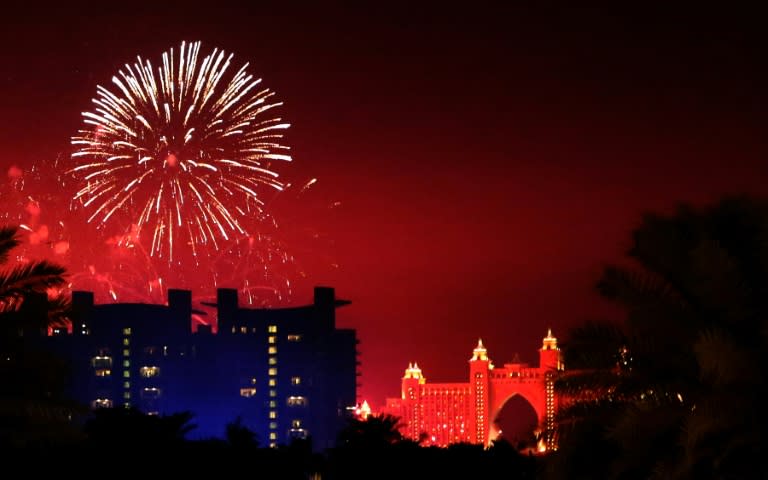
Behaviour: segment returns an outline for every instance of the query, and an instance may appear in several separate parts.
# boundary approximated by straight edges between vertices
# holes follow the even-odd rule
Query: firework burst
[[[285,187],[272,165],[291,160],[287,147],[281,143],[284,131],[290,125],[269,114],[283,103],[275,101],[273,92],[260,86],[261,81],[247,72],[248,63],[234,71],[230,68],[233,56],[217,49],[202,58],[199,43],[182,43],[177,53],[172,49],[162,55],[162,63],[156,68],[139,56],[133,65],[128,64],[112,78],[113,90],[98,86],[93,111],[83,113],[83,126],[72,139],[76,164],[70,171],[78,186],[73,196],[73,205],[86,211],[86,221],[104,229],[112,224],[113,234],[136,232],[152,257],[163,258],[169,263],[180,263],[180,256],[190,254],[196,262],[210,250],[215,251],[230,239],[253,233],[251,225],[266,217],[263,198],[265,190],[280,191]]]

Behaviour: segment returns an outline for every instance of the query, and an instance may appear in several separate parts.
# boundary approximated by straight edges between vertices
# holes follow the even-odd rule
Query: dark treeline
[[[172,472],[176,475],[196,475],[207,471],[225,477],[246,472],[253,478],[306,479],[391,479],[462,478],[497,476],[510,479],[535,479],[542,459],[521,454],[507,442],[500,441],[485,449],[482,445],[458,444],[445,448],[423,447],[416,442],[403,438],[397,429],[398,418],[386,416],[371,416],[364,420],[351,418],[346,428],[340,433],[336,447],[324,452],[313,452],[310,438],[274,448],[263,448],[252,432],[237,420],[229,424],[224,439],[189,440],[185,437],[194,427],[194,416],[186,413],[163,416],[147,416],[137,410],[117,409],[99,409],[88,414],[77,435],[65,438],[60,435],[23,444],[5,444],[2,448],[6,466],[24,466],[26,474],[54,470],[59,474],[70,473],[89,476],[109,471],[131,474],[157,475],[161,472]],[[35,463],[33,459],[44,459],[43,463]]]

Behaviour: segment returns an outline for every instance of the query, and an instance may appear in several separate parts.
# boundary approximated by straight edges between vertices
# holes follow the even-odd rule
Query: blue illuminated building
[[[168,305],[132,304],[128,303],[95,305],[91,292],[73,292],[73,328],[71,333],[60,331],[47,339],[50,347],[69,359],[74,368],[71,387],[74,398],[95,408],[107,407],[116,408],[136,407],[148,414],[167,414],[184,411],[194,412],[196,428],[190,438],[223,437],[226,424],[239,418],[243,424],[255,432],[262,446],[289,444],[293,438],[311,438],[314,449],[319,450],[333,446],[338,430],[343,426],[350,407],[356,405],[357,343],[355,330],[335,328],[335,309],[350,302],[336,299],[332,287],[315,287],[313,304],[291,308],[257,309],[239,307],[236,289],[218,289],[216,303],[218,330],[214,333],[210,326],[200,326],[193,332],[191,292],[183,290],[168,290]]]

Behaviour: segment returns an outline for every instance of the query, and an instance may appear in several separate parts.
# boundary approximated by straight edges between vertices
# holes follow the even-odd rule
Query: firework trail
[[[5,178],[0,180],[0,223],[19,226],[19,235],[22,241],[20,246],[14,250],[15,261],[23,263],[31,259],[39,259],[53,256],[60,257],[67,254],[69,250],[69,243],[65,233],[65,223],[61,215],[54,214],[50,205],[63,204],[55,198],[55,194],[44,186],[55,183],[55,179],[50,170],[34,167],[26,171],[15,165],[11,165],[6,172]]]
[[[118,235],[137,230],[139,242],[145,245],[150,256],[163,259],[170,264],[193,260],[195,264],[233,238],[254,233],[254,227],[268,215],[264,207],[264,190],[281,191],[284,186],[272,164],[291,161],[287,146],[281,144],[282,132],[290,125],[269,114],[283,103],[273,101],[274,92],[260,86],[261,81],[247,72],[247,63],[234,72],[231,66],[233,56],[217,49],[202,58],[199,43],[182,43],[177,53],[172,49],[162,55],[162,63],[156,68],[139,56],[133,65],[128,64],[112,78],[113,89],[98,86],[93,111],[83,113],[84,126],[72,140],[76,165],[70,171],[79,186],[73,196],[74,206],[87,212],[86,221],[104,229],[112,225]]]

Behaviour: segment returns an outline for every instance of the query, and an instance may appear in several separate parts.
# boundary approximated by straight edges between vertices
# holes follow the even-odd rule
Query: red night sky
[[[763,17],[758,12],[658,7],[599,9],[458,6],[450,10],[443,1],[415,7],[390,1],[380,6],[269,7],[255,1],[232,7],[222,2],[189,2],[167,7],[144,7],[141,3],[86,5],[7,7],[0,31],[0,166],[45,164],[66,148],[97,88],[137,55],[153,59],[186,39],[231,51],[286,102],[282,115],[293,124],[286,137],[295,159],[286,176],[319,179],[313,198],[293,215],[297,225],[334,241],[330,252],[312,256],[312,247],[296,245],[313,283],[336,286],[338,295],[354,303],[339,312],[339,324],[359,331],[363,377],[360,395],[376,405],[399,392],[399,379],[408,361],[418,361],[429,381],[460,381],[466,377],[466,362],[477,339],[481,336],[498,364],[518,353],[530,363],[548,326],[558,335],[587,318],[615,314],[592,289],[604,264],[620,261],[643,211],[670,211],[680,202],[706,203],[728,192],[766,193],[766,88]],[[310,300],[306,289],[295,295],[297,304]]]

